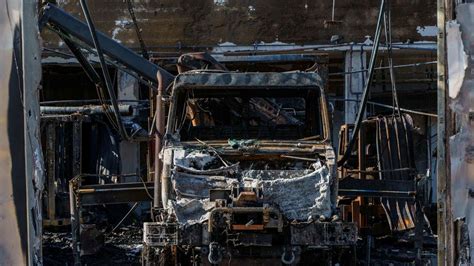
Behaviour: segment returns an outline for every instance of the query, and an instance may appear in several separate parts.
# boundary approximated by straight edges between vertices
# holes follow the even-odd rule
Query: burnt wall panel
[[[328,43],[332,35],[343,35],[345,41],[363,42],[366,35],[373,35],[378,11],[379,1],[363,0],[359,1],[343,0],[336,1],[334,20],[338,22],[326,27],[324,22],[331,20],[332,0],[296,0],[292,1],[282,0],[166,0],[159,1],[135,0],[134,2],[136,16],[143,33],[145,43],[150,46],[179,45],[200,45],[209,46],[224,42],[232,42],[238,44],[250,44],[261,41],[268,42],[278,41],[298,44],[313,43]],[[394,41],[404,41],[435,40],[434,36],[422,36],[423,26],[436,25],[436,2],[416,0],[392,0],[393,36]],[[105,1],[88,1],[97,28],[130,47],[139,47],[125,0],[107,0]],[[83,17],[78,1],[61,0],[58,5],[75,16]],[[53,34],[44,34],[46,44],[51,47],[56,47],[62,44]]]

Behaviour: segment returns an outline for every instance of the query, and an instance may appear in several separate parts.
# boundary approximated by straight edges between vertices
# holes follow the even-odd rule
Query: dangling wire
[[[392,94],[392,105],[394,106],[393,111],[393,116],[395,116],[395,111],[397,111],[397,115],[401,118],[401,114],[398,99],[397,90],[394,71],[393,62],[392,42],[391,19],[391,14],[390,1],[388,0],[387,1],[386,9],[384,13],[384,22],[385,36],[387,48],[388,58],[388,65],[390,77]]]
[[[133,4],[131,0],[127,0],[127,4],[129,13],[132,19],[137,36],[141,49],[142,54],[145,59],[149,59],[149,54],[147,50],[141,34],[141,30],[138,26],[138,25],[134,11],[134,9]]]
[[[394,71],[393,62],[392,44],[391,21],[391,9],[390,0],[386,0],[387,4],[386,9],[384,13],[384,20],[385,36],[387,44],[389,71],[391,83],[392,95],[392,103],[393,107],[392,117],[395,129],[398,133],[398,123],[396,117],[397,115],[403,128],[406,133],[407,131],[407,126],[405,120],[401,115],[398,99],[397,90]],[[400,150],[401,140],[401,139],[397,138],[396,142]],[[404,134],[405,138],[405,143],[408,145],[409,142],[407,134]],[[398,160],[401,162],[403,158],[402,158],[400,153],[398,153]],[[395,109],[398,114],[395,115]],[[410,156],[408,153],[408,157]]]
[[[80,4],[82,8],[84,16],[86,20],[94,45],[94,47],[97,52],[103,74],[104,81],[110,98],[115,116],[116,121],[119,128],[119,132],[122,138],[129,139],[122,120],[118,107],[117,99],[115,93],[113,89],[111,80],[109,72],[101,48],[100,43],[98,42],[96,30],[91,18],[87,4],[86,0],[80,0]]]
[[[381,0],[380,5],[379,14],[377,19],[377,23],[372,50],[371,56],[370,58],[367,76],[367,82],[365,83],[364,90],[362,96],[353,131],[350,140],[344,153],[342,157],[337,161],[337,166],[342,166],[349,158],[356,141],[362,122],[366,109],[369,93],[370,88],[372,84],[373,78],[374,69],[380,43],[380,39],[382,28],[383,20],[385,9],[385,0]]]

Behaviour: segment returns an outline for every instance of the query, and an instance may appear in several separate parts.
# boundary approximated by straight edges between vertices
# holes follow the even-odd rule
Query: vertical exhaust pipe
[[[162,162],[159,157],[162,148],[162,144],[165,128],[165,123],[164,102],[162,101],[164,88],[160,72],[157,73],[158,85],[158,90],[156,98],[155,126],[155,135],[154,142],[155,140],[154,161],[154,189],[153,208],[160,208],[161,194],[161,182]],[[167,203],[163,202],[163,206]]]

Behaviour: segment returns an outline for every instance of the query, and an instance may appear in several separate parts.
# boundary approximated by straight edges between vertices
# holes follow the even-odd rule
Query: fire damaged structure
[[[357,250],[365,257],[364,263],[371,265],[372,238],[414,231],[413,257],[403,258],[422,263],[423,238],[431,237],[430,228],[422,209],[428,204],[429,182],[416,171],[413,141],[414,125],[409,115],[399,113],[372,118],[357,126],[357,148],[352,149],[355,133],[352,125],[343,125],[338,140],[334,140],[332,115],[325,93],[328,82],[327,54],[305,56],[283,55],[275,57],[264,55],[235,60],[234,64],[250,64],[294,60],[307,65],[304,69],[265,72],[231,69],[232,63],[221,58],[222,63],[206,52],[184,53],[174,60],[166,57],[146,59],[121,44],[94,29],[85,1],[81,1],[86,21],[82,22],[52,4],[43,6],[40,27],[52,30],[60,36],[97,90],[99,99],[90,103],[79,100],[77,105],[64,105],[64,101],[45,100],[41,108],[48,179],[45,206],[45,226],[70,225],[72,230],[72,249],[75,264],[80,264],[83,257],[92,256],[101,250],[111,223],[113,232],[132,214],[145,210],[145,217],[141,218],[143,243],[141,260],[144,265],[164,264],[169,265],[217,265],[235,261],[258,265],[265,264],[306,265],[317,256],[324,263],[354,264],[361,260]],[[140,80],[138,99],[120,101],[115,94],[112,79],[126,83],[125,74]],[[121,149],[124,142],[135,143],[147,156],[125,174]],[[110,211],[128,205],[129,212],[118,211],[124,218],[115,221]],[[377,44],[369,65],[368,89],[377,53]],[[97,52],[98,60],[93,64],[85,51],[94,52],[91,47]],[[107,63],[119,69],[112,77]],[[386,9],[382,1],[378,27]]]
[[[155,133],[154,158],[154,185],[151,189],[147,183],[125,183],[118,179],[119,170],[102,165],[106,173],[97,168],[94,174],[74,174],[69,187],[71,220],[74,254],[78,261],[80,256],[95,253],[100,246],[100,234],[97,227],[99,222],[87,207],[149,200],[148,195],[153,199],[152,222],[144,222],[144,261],[151,264],[165,260],[177,263],[203,263],[218,264],[224,259],[262,260],[277,261],[288,264],[297,263],[303,254],[311,256],[314,251],[336,247],[343,251],[347,249],[355,260],[353,249],[358,238],[355,224],[340,221],[337,214],[337,184],[334,152],[331,143],[329,113],[323,89],[325,82],[317,72],[289,72],[247,73],[230,72],[208,54],[191,54],[181,56],[178,61],[179,74],[171,83],[168,72],[155,67],[156,79],[149,73],[151,63],[141,64],[139,57],[101,34],[97,34],[104,46],[103,51],[110,57],[142,74],[145,79],[158,84],[152,128]],[[71,35],[90,45],[96,45],[96,37],[86,36],[87,25],[75,19],[53,6],[46,5],[41,21],[61,34],[92,80],[101,87],[101,80],[74,43],[67,36]],[[68,113],[82,118],[99,113],[108,114],[95,107],[45,107],[41,108],[46,120],[51,113],[59,115]],[[55,215],[55,194],[49,195],[48,206],[50,217]],[[140,126],[132,123],[123,131],[136,139],[140,134],[132,131]],[[131,113],[131,106],[114,106],[117,115]],[[329,261],[336,251],[332,250],[326,256]],[[48,165],[56,165],[52,154]],[[100,153],[97,161],[107,163]],[[48,138],[55,138],[52,129],[48,133]],[[72,127],[78,131],[77,121]],[[72,141],[75,147],[82,145]]]
[[[0,244],[0,263],[59,265],[67,264],[218,265],[242,264],[257,265],[442,265],[470,264],[470,226],[468,202],[463,200],[463,190],[472,198],[472,190],[458,178],[452,184],[456,195],[451,195],[447,150],[451,144],[463,153],[449,155],[461,162],[455,165],[456,174],[468,173],[469,149],[461,145],[470,139],[467,131],[472,115],[459,117],[446,111],[447,86],[456,85],[459,91],[449,91],[457,115],[468,110],[467,76],[450,73],[450,84],[444,78],[446,58],[458,69],[467,69],[462,33],[470,31],[467,11],[459,11],[459,21],[435,27],[434,3],[423,4],[400,1],[334,1],[330,4],[316,1],[192,1],[116,1],[100,2],[67,0],[29,4],[28,14],[36,13],[39,17],[24,21],[28,31],[38,33],[33,43],[24,36],[11,36],[17,50],[21,43],[32,49],[41,39],[42,55],[13,57],[11,77],[16,76],[20,92],[14,110],[23,108],[26,149],[12,158],[26,157],[25,171],[33,176],[24,183],[7,179],[0,195],[0,206],[15,206],[15,217],[0,208],[0,221],[6,221],[4,231],[23,238],[10,246],[20,246],[28,258],[13,256],[9,245]],[[441,59],[435,50],[447,42],[434,42],[449,30],[452,53]],[[40,58],[42,78],[37,91],[25,91],[39,82],[38,73],[27,68]],[[413,11],[413,17],[400,19],[406,5]],[[461,202],[452,215],[451,199]],[[12,117],[8,115],[12,129],[21,128]],[[450,140],[448,132],[462,132]],[[11,227],[17,218],[18,233]],[[10,129],[7,142],[15,138]],[[332,14],[325,19],[317,14]],[[27,201],[19,200],[24,193]]]
[[[430,189],[428,177],[417,173],[414,159],[413,134],[414,136],[413,119],[407,114],[398,113],[391,116],[382,116],[370,118],[363,121],[357,139],[355,151],[339,169],[339,203],[343,220],[357,223],[361,235],[365,236],[367,240],[389,234],[401,236],[406,232],[411,230],[414,234],[411,238],[414,243],[415,253],[402,255],[406,258],[411,258],[419,264],[426,263],[421,256],[424,238],[432,242],[432,232],[430,224],[424,213],[425,208],[429,206]],[[343,158],[349,139],[349,132],[353,129],[354,125],[344,125],[340,130],[339,158]]]

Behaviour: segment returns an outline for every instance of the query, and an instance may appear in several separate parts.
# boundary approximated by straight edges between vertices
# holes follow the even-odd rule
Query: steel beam
[[[42,115],[49,114],[72,114],[76,113],[89,114],[105,114],[104,106],[100,105],[88,105],[86,106],[41,106],[40,109]],[[131,105],[118,105],[118,110],[121,114],[126,115],[130,115],[133,113],[133,109]]]
[[[415,181],[387,180],[379,180],[357,179],[348,177],[340,180],[339,183],[339,196],[350,196],[373,197],[396,198],[414,199],[416,192]]]
[[[147,80],[152,82],[158,85],[157,72],[161,73],[165,89],[169,83],[173,81],[174,77],[172,74],[160,67],[152,63],[111,38],[100,32],[96,31],[98,40],[103,51],[106,55],[124,65],[134,71]],[[88,27],[85,23],[75,18],[59,8],[49,3],[43,7],[42,16],[40,19],[40,31],[47,23],[74,37],[92,47],[94,46],[93,40]]]
[[[150,195],[153,195],[154,184],[152,182],[144,183],[139,182],[135,183],[124,183],[116,184],[94,185],[88,185],[77,187],[76,192],[80,206],[88,206],[106,204],[114,204],[147,201],[152,201]]]
[[[438,76],[438,100],[437,107],[438,111],[437,130],[437,203],[438,207],[437,220],[438,250],[438,265],[454,265],[454,251],[453,229],[451,199],[451,184],[449,160],[449,128],[450,114],[448,106],[447,75],[447,54],[446,31],[446,21],[452,19],[453,1],[449,0],[438,0],[437,2],[438,50],[437,48],[438,64],[437,68]]]

